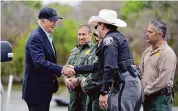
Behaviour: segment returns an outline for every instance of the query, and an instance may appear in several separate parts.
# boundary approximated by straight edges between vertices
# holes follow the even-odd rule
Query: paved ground
[[[9,109],[7,111],[28,111],[28,109],[25,103],[21,98],[21,92],[13,91],[11,95],[11,101],[10,99]],[[54,96],[52,101],[51,102],[50,107],[50,111],[66,111],[68,110],[67,107],[61,107],[57,106],[57,105],[54,100],[54,99],[58,97],[56,96]],[[60,97],[65,99],[69,97],[68,94],[67,90],[66,92],[65,90],[60,96]],[[174,107],[173,110],[174,111],[178,111],[178,107]],[[7,110],[0,110],[2,111],[6,111]],[[5,106],[4,104],[3,107]]]
[[[26,104],[21,98],[21,92],[13,91],[11,95],[11,98],[8,110],[7,111],[28,111],[28,108]],[[58,97],[56,96],[54,96],[53,99],[50,104],[50,111],[68,111],[67,107],[61,107],[57,106],[57,105],[54,100],[54,99]],[[68,93],[67,91],[63,91],[65,92],[61,95],[59,95],[63,98],[68,98]],[[5,109],[6,105],[5,107],[5,104],[3,104],[3,110],[1,111],[6,111]]]

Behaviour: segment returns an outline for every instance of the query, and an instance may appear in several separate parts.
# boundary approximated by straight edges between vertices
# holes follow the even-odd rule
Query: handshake
[[[61,73],[68,77],[69,77],[73,76],[76,72],[75,73],[74,66],[72,65],[68,65],[64,66]]]

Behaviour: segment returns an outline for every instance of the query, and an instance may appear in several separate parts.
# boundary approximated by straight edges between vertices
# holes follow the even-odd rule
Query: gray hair
[[[39,25],[41,25],[40,20],[41,22],[41,19],[37,19],[39,20],[37,21]]]
[[[148,24],[152,24],[156,27],[157,31],[158,31],[163,33],[163,37],[165,40],[167,28],[166,23],[165,23],[162,21],[153,21]]]
[[[41,25],[41,21],[44,20],[48,20],[46,19],[38,19],[38,21],[37,21],[39,25]]]

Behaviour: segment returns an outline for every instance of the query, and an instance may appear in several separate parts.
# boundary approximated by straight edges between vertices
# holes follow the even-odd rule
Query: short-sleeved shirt
[[[152,46],[151,46],[145,50],[142,56],[142,58],[140,66],[142,78],[142,85],[146,94],[151,94],[156,92],[168,86],[173,87],[173,83],[175,72],[177,60],[176,56],[174,52],[171,47],[166,43],[168,42],[164,42],[164,43],[157,48],[158,49],[152,50]]]

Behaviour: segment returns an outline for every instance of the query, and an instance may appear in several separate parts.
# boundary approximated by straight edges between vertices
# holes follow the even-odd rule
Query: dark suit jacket
[[[23,84],[22,98],[28,103],[31,104],[43,104],[50,103],[52,97],[52,93],[56,91],[53,91],[58,89],[58,84],[55,84],[56,80],[56,76],[61,76],[61,74],[62,66],[58,65],[56,65],[56,56],[53,52],[52,46],[51,45],[45,33],[41,28],[42,27],[38,27],[35,31],[33,31],[29,38],[27,42],[26,47],[25,66],[25,72]],[[53,45],[54,49],[56,48]]]

